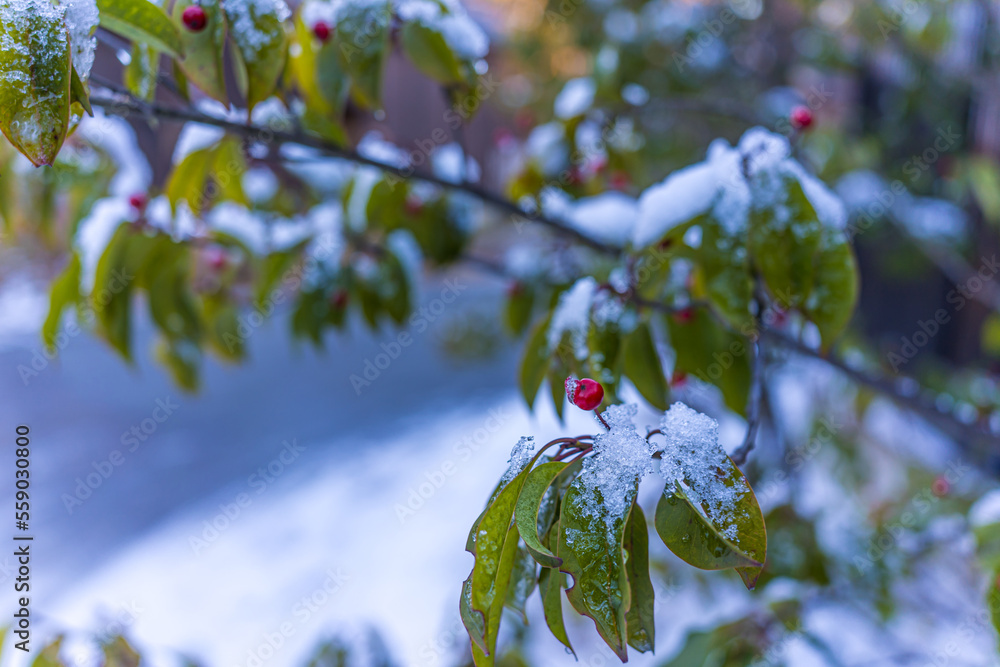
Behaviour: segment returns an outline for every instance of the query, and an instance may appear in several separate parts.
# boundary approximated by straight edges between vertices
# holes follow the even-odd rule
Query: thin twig
[[[742,466],[755,446],[757,433],[761,422],[761,405],[762,387],[764,382],[765,360],[765,353],[762,337],[758,336],[755,342],[751,384],[748,398],[747,411],[747,431],[744,441],[733,453],[730,457],[737,466]]]

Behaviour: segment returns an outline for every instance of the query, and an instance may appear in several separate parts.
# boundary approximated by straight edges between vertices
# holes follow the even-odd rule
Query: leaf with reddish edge
[[[723,527],[712,521],[704,510],[691,501],[680,488],[666,488],[658,503],[654,522],[658,534],[672,552],[687,563],[700,569],[715,570],[735,568],[749,590],[753,589],[765,561],[767,540],[764,522],[756,497],[742,473],[727,456],[727,467],[720,482],[732,486],[739,484],[744,486],[746,491],[735,504],[733,521],[737,528],[738,540],[732,540],[723,535]]]

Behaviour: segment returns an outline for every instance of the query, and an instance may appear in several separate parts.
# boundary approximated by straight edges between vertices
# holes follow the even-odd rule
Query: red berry
[[[194,32],[198,32],[204,29],[207,24],[207,15],[205,11],[201,6],[193,5],[186,8],[182,14],[182,21],[187,29]]]
[[[146,207],[148,200],[146,194],[142,193],[135,193],[129,197],[129,203],[132,208],[136,210],[142,210]]]
[[[580,168],[576,166],[572,166],[569,170],[567,176],[567,185],[578,185],[582,183],[584,179]]]
[[[204,252],[204,259],[207,265],[214,271],[222,271],[228,264],[228,257],[226,251],[222,248],[218,246],[208,246]]]
[[[588,378],[577,380],[571,377],[566,379],[566,386],[567,394],[571,402],[583,410],[592,410],[597,408],[603,400],[604,396],[604,391],[600,383]]]
[[[421,198],[411,195],[405,199],[405,210],[408,215],[412,217],[419,215],[423,209],[423,202],[419,199]]]
[[[339,289],[332,295],[331,302],[334,308],[339,309],[345,308],[348,302],[348,295],[347,291],[343,289]]]
[[[320,20],[315,23],[313,27],[313,32],[317,39],[324,43],[329,40],[331,33],[331,27],[324,21]]]
[[[519,296],[523,291],[523,286],[521,282],[517,281],[512,281],[509,285],[507,289],[507,295],[510,297]]]
[[[688,307],[681,310],[677,312],[673,315],[675,321],[681,324],[684,324],[690,321],[693,317],[693,312],[692,308]]]
[[[612,189],[619,190],[625,190],[630,184],[630,179],[627,173],[618,171],[614,173],[609,180],[609,184]]]
[[[493,140],[495,145],[499,148],[505,148],[513,145],[515,141],[515,136],[507,127],[497,127],[493,134]]]
[[[790,120],[793,126],[799,129],[806,129],[812,125],[814,119],[812,112],[808,107],[802,106],[798,106],[793,108],[790,114]]]
[[[931,485],[932,492],[935,496],[940,497],[947,495],[950,489],[950,482],[943,476],[938,476]]]
[[[671,380],[671,386],[678,387],[685,385],[687,381],[687,373],[683,371],[675,370],[672,375]]]

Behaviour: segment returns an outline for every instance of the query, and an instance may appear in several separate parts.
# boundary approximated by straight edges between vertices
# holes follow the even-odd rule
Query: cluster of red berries
[[[565,387],[569,400],[578,407],[584,410],[594,410],[600,405],[604,397],[604,390],[600,383],[588,378],[578,380],[572,377],[566,378]]]

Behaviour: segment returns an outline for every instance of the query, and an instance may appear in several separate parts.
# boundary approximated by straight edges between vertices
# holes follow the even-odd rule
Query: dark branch
[[[279,131],[257,125],[216,117],[188,108],[182,109],[139,100],[120,87],[96,78],[94,82],[109,90],[110,94],[94,93],[90,99],[92,105],[106,109],[111,113],[125,117],[131,114],[171,121],[190,122],[216,127],[238,136],[267,143],[297,144],[320,151],[329,156],[376,168],[404,180],[420,180],[449,190],[466,192],[510,215],[546,226],[599,252],[617,256],[623,249],[595,240],[562,221],[526,209],[502,196],[473,183],[454,183],[427,172],[380,162],[328,141],[297,131]]]

